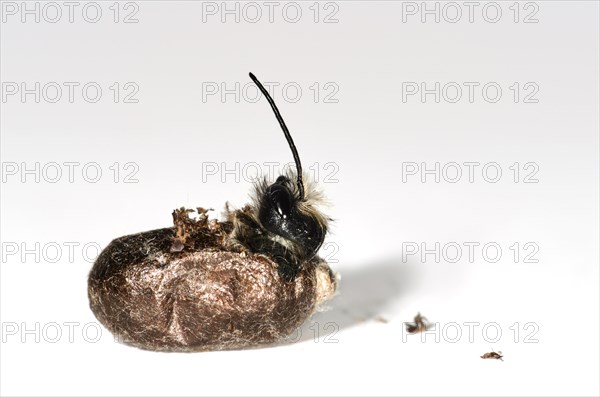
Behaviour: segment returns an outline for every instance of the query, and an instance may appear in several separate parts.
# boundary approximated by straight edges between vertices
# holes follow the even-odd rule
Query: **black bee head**
[[[268,231],[289,240],[303,253],[306,258],[310,258],[316,255],[324,240],[327,228],[322,215],[315,210],[305,198],[300,198],[296,186],[287,176],[280,176],[275,182],[267,187],[260,193],[258,218],[263,227]]]

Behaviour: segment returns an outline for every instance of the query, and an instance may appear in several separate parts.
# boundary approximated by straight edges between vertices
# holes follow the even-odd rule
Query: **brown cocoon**
[[[160,229],[122,237],[114,240],[104,249],[96,261],[89,275],[88,288],[91,309],[100,322],[121,340],[144,349],[160,351],[201,351],[245,348],[278,342],[294,332],[316,309],[320,303],[330,298],[335,291],[335,277],[326,263],[317,256],[304,264],[293,281],[285,281],[278,270],[276,262],[267,255],[253,253],[237,245],[228,244],[234,227],[230,222],[208,221],[202,209],[197,209],[201,216],[198,221],[189,219],[184,209],[174,212],[175,227]]]

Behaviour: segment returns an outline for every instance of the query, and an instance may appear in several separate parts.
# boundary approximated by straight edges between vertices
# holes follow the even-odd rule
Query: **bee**
[[[174,226],[125,236],[115,239],[102,251],[93,265],[88,278],[88,294],[91,309],[99,321],[122,342],[144,349],[156,351],[203,351],[241,349],[280,342],[295,331],[325,301],[334,295],[337,284],[336,277],[325,261],[317,255],[326,236],[330,219],[318,209],[323,203],[323,196],[303,174],[300,158],[289,131],[275,103],[263,86],[251,72],[250,77],[268,101],[282,129],[295,161],[295,171],[289,171],[271,183],[264,179],[255,184],[251,202],[240,209],[232,210],[227,203],[222,221],[208,218],[208,210],[201,208],[195,210],[180,208],[173,212]]]
[[[483,359],[498,359],[502,361],[503,361],[503,356],[501,351],[495,352],[492,349],[492,352],[490,352],[486,353],[481,356],[479,356]]]
[[[427,319],[427,318],[422,316],[419,312],[414,318],[414,322],[412,323],[407,322],[406,325],[406,330],[409,334],[413,334],[426,331],[427,330],[431,328],[431,323],[430,325]]]

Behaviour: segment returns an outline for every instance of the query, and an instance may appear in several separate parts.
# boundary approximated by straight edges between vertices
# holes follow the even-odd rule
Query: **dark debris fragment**
[[[484,354],[481,356],[479,356],[483,359],[495,359],[503,361],[503,356],[501,351],[496,352],[492,351]]]
[[[404,323],[406,324],[406,331],[411,334],[413,334],[423,332],[431,328],[431,324],[428,322],[427,318],[418,313],[414,318],[414,322],[412,323],[408,322]]]
[[[208,212],[212,210],[199,207],[195,210],[182,207],[174,210],[172,214],[175,232],[172,244],[170,248],[170,252],[180,252],[186,249],[199,249],[204,248],[198,244],[205,245],[212,245],[219,246],[224,240],[229,230],[228,224],[219,222],[215,220],[208,221]],[[196,220],[189,216],[193,213],[199,214]]]

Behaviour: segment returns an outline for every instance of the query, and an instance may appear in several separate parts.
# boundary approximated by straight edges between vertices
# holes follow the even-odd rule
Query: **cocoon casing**
[[[334,294],[336,286],[335,278],[326,262],[317,257],[304,264],[294,280],[288,282],[280,274],[277,263],[267,255],[249,252],[238,245],[229,244],[234,227],[230,222],[208,221],[200,209],[200,221],[193,221],[181,212],[174,212],[175,227],[161,229],[130,235],[115,239],[102,251],[89,274],[88,287],[90,306],[99,321],[122,341],[144,349],[160,351],[199,351],[237,349],[270,344],[281,341],[310,317],[319,305]]]

